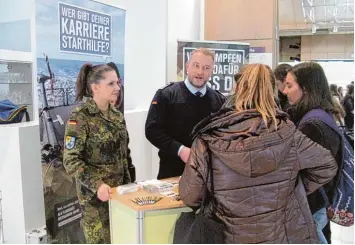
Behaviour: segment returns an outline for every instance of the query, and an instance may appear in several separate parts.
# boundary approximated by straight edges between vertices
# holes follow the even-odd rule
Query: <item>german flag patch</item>
[[[153,105],[155,105],[159,103],[155,100],[153,101],[152,102]]]
[[[77,121],[75,120],[69,120],[68,123],[68,125],[75,125],[73,126],[77,125]]]

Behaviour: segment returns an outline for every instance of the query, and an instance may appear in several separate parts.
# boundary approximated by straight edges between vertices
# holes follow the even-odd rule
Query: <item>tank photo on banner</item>
[[[177,60],[177,76],[179,81],[184,80],[186,77],[185,65],[188,60],[190,56],[192,51],[196,49],[201,47],[208,48],[215,52],[215,64],[213,69],[213,73],[210,80],[207,84],[212,88],[219,91],[224,95],[228,95],[232,89],[234,80],[234,74],[238,73],[243,66],[244,65],[249,63],[249,51],[250,45],[246,43],[227,42],[191,41],[178,41]]]
[[[90,63],[94,65],[106,63],[117,67],[122,86],[120,94],[116,104],[117,108],[123,112],[124,70],[125,28],[126,11],[123,9],[89,0],[36,0],[36,46],[39,112],[42,165],[45,201],[46,223],[51,243],[85,243],[84,237],[79,224],[81,217],[81,209],[77,202],[76,188],[74,179],[66,173],[62,165],[62,159],[65,125],[71,112],[80,102],[76,102],[76,94],[75,85],[80,68],[84,63]]]

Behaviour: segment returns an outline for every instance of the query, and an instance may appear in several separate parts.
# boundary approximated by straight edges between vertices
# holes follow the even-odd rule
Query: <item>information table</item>
[[[161,200],[154,204],[144,205],[140,206],[131,201],[130,198],[145,196],[162,196],[158,193],[150,193],[140,188],[135,192],[124,194],[118,194],[114,187],[112,197],[109,203],[110,211],[111,243],[116,244],[152,244],[171,244],[173,241],[175,223],[182,212],[189,212],[192,210],[185,206],[182,201],[178,201],[174,200],[170,197],[163,197]]]

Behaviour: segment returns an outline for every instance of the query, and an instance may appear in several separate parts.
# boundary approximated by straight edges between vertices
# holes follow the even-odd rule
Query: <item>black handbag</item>
[[[134,165],[132,164],[128,166],[128,169],[130,176],[132,184],[135,180],[136,182],[136,170]]]
[[[208,167],[206,182],[204,184],[204,190],[201,207],[197,210],[192,212],[186,213],[182,213],[176,222],[175,226],[175,230],[173,242],[175,244],[221,244],[225,243],[224,234],[225,227],[223,223],[214,215],[214,211],[211,212],[207,211],[206,206],[209,206],[213,210],[214,206],[215,208],[214,191],[213,176],[212,172],[211,159],[209,160]],[[211,179],[211,191],[209,194],[207,187],[208,180],[209,176]]]
[[[132,159],[130,153],[131,152],[129,148],[127,148],[127,152],[128,158],[127,156],[128,166],[128,171],[130,175],[130,178],[132,183],[136,181],[136,171],[135,167],[132,163]]]

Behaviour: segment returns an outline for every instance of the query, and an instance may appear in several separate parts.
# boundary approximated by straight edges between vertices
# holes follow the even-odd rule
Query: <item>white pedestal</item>
[[[354,244],[354,226],[348,227],[344,227],[331,222],[331,240],[332,244]]]
[[[45,226],[45,218],[44,203],[40,149],[39,128],[38,121],[33,122],[5,125],[0,125],[0,189],[2,193],[3,234],[5,243],[26,243],[26,234],[33,230]]]

